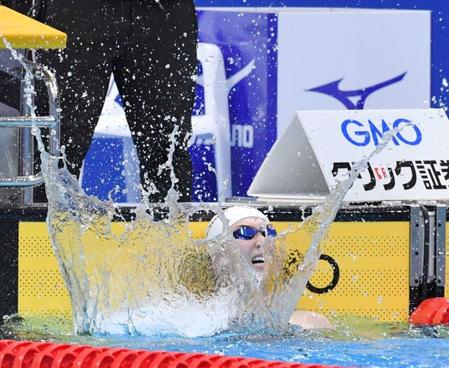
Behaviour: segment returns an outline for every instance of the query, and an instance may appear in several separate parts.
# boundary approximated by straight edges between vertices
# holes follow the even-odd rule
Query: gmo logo
[[[367,122],[362,122],[352,119],[347,119],[341,123],[341,130],[343,135],[348,142],[356,146],[367,146],[372,142],[375,146],[379,145],[382,136],[391,130],[398,129],[400,130],[392,137],[392,142],[396,145],[404,144],[414,146],[419,144],[422,140],[422,133],[418,127],[411,121],[405,118],[398,118],[391,124],[389,124],[383,118],[382,121],[377,123],[369,119]]]

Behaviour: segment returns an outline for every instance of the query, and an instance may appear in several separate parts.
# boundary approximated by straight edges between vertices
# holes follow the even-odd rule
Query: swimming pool
[[[92,336],[74,336],[70,333],[61,331],[57,323],[38,329],[30,322],[14,336],[18,339],[45,340],[137,349],[193,352],[252,357],[270,360],[345,366],[394,367],[446,367],[449,356],[449,330],[442,328],[434,330],[410,329],[407,322],[410,298],[413,294],[409,292],[408,271],[410,236],[410,228],[414,224],[411,209],[396,209],[389,214],[391,222],[379,224],[369,232],[375,235],[372,241],[366,239],[366,232],[354,231],[354,227],[339,221],[359,219],[351,212],[343,211],[335,224],[343,226],[347,231],[342,234],[347,244],[346,248],[336,241],[335,256],[341,266],[341,277],[347,281],[348,287],[343,289],[338,298],[345,301],[345,307],[341,309],[342,314],[355,299],[361,305],[353,311],[367,314],[367,310],[380,317],[395,318],[403,323],[376,323],[369,319],[353,319],[348,321],[339,317],[334,318],[337,327],[335,331],[327,332],[291,331],[290,335],[270,336],[226,335],[220,334],[214,337],[180,338],[165,336],[158,338],[96,335]],[[19,289],[30,288],[34,297],[33,305],[44,302],[46,309],[51,308],[49,295],[37,290],[42,279],[36,276],[37,284],[32,284],[30,278],[22,277]],[[384,212],[377,210],[361,211],[361,221],[356,221],[354,226],[373,227],[371,221],[388,218]],[[33,237],[29,242],[36,250],[36,223],[29,230]],[[29,250],[22,255],[35,265],[34,251]],[[360,271],[354,266],[361,264],[367,267],[366,277],[362,279]],[[386,267],[393,262],[396,266],[394,275],[389,269],[376,269],[372,267]],[[320,295],[320,306],[330,305],[331,301]],[[19,303],[19,311],[38,312],[42,311],[27,309]],[[55,287],[55,280],[44,285]],[[348,267],[343,260],[341,256],[348,257]],[[186,318],[182,312],[178,312],[180,319]],[[29,296],[18,293],[23,300]],[[337,292],[343,283],[331,291]],[[360,235],[352,241],[351,235]],[[48,253],[39,250],[39,256]],[[325,264],[328,273],[333,270]],[[385,237],[381,236],[381,230],[386,232]],[[390,307],[390,299],[396,303]],[[307,296],[304,301],[314,300]],[[28,248],[21,246],[21,252]],[[293,213],[288,209],[289,217]],[[43,249],[50,249],[48,244]],[[108,251],[111,252],[110,241]]]
[[[415,338],[407,336],[366,341],[343,341],[308,336],[310,337],[268,337],[237,339],[228,338],[202,339],[198,341],[181,341],[177,343],[172,341],[158,342],[142,341],[142,348],[168,350],[199,351],[209,353],[216,353],[234,356],[256,357],[268,360],[279,360],[292,362],[313,363],[347,366],[382,367],[447,367],[449,363],[449,339]]]
[[[86,344],[100,346],[122,347],[134,349],[192,352],[233,356],[253,357],[268,360],[315,364],[368,367],[447,367],[449,360],[449,328],[422,329],[410,328],[405,324],[378,324],[367,321],[359,321],[358,326],[351,326],[347,323],[339,324],[336,331],[330,332],[293,331],[290,336],[264,336],[220,335],[213,337],[192,339],[168,337],[159,338],[131,337],[57,335],[51,332],[22,331],[14,336],[19,339],[45,340],[67,343]],[[12,331],[4,332],[2,337],[11,338]]]

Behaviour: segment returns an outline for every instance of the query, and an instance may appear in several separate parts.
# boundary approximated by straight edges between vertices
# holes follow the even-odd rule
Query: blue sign
[[[276,120],[277,88],[277,18],[275,14],[208,11],[198,12],[200,48],[209,46],[210,58],[220,59],[215,68],[214,85],[197,84],[197,96],[194,111],[195,116],[208,115],[207,119],[201,120],[201,124],[224,124],[229,135],[231,148],[230,156],[231,183],[221,183],[214,169],[216,155],[228,154],[217,150],[218,145],[213,144],[219,137],[196,135],[194,143],[190,150],[193,162],[193,201],[215,201],[222,186],[231,186],[231,196],[246,196],[248,188],[276,138],[277,126]],[[204,88],[214,88],[213,108],[207,106]],[[201,63],[207,63],[207,58],[199,64],[199,79],[205,78],[206,68]]]

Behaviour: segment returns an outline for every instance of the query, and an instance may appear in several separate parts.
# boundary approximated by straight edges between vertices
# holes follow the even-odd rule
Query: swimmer
[[[233,206],[223,211],[224,215],[228,222],[228,227],[236,246],[240,249],[241,254],[248,264],[257,272],[263,272],[265,268],[265,261],[263,252],[263,248],[266,241],[274,238],[277,234],[275,229],[266,216],[261,212],[254,208],[243,206]],[[325,316],[315,312],[309,311],[300,311],[298,310],[293,312],[290,318],[290,323],[301,327],[305,329],[324,328],[335,328]],[[206,239],[209,240],[216,238],[225,231],[223,223],[220,216],[216,215],[209,224],[206,231]]]

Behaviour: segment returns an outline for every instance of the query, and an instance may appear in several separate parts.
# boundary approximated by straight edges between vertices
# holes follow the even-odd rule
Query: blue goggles
[[[269,225],[264,228],[255,228],[251,226],[243,225],[233,232],[233,236],[235,239],[250,240],[254,238],[258,233],[265,237],[274,237],[278,234],[273,226]]]

